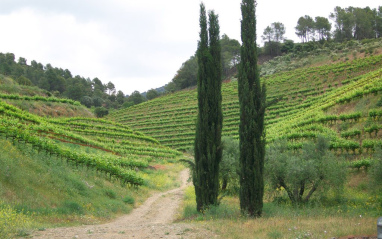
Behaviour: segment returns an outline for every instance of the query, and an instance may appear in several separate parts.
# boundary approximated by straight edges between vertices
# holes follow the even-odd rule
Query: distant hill
[[[126,99],[124,93],[115,89],[115,85],[111,82],[106,83],[102,83],[100,79],[96,78],[92,79],[83,77],[78,75],[74,76],[72,74],[69,70],[56,67],[54,67],[50,64],[44,65],[33,60],[27,65],[27,59],[20,57],[16,61],[14,53],[0,53],[0,75],[11,78],[21,86],[39,87],[45,94],[54,95],[59,98],[66,98],[80,102],[88,108],[92,107],[121,108]]]

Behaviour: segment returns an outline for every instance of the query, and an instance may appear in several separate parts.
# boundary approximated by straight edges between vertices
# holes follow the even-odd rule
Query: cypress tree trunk
[[[200,26],[201,30],[197,53],[199,69],[198,70],[198,105],[199,111],[197,119],[195,145],[195,169],[193,173],[193,181],[195,188],[197,207],[197,211],[203,211],[210,205],[216,205],[218,202],[219,182],[218,178],[219,172],[219,164],[222,158],[221,137],[222,126],[221,91],[221,53],[219,39],[219,28],[218,17],[212,10],[209,14],[209,41],[208,39],[206,13],[204,5],[200,4]]]
[[[243,0],[241,6],[242,15],[241,28],[241,37],[242,41],[241,54],[241,61],[239,67],[238,88],[240,108],[240,121],[239,128],[240,150],[240,205],[242,213],[254,217],[261,216],[263,204],[264,184],[263,178],[265,149],[264,115],[265,111],[265,84],[261,88],[257,63],[256,32],[255,0]]]

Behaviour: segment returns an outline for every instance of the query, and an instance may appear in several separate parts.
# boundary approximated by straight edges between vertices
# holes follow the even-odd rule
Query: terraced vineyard
[[[378,55],[346,62],[316,67],[304,68],[277,74],[262,78],[266,82],[268,107],[266,117],[267,142],[280,138],[288,138],[292,149],[300,148],[304,139],[325,135],[331,138],[331,148],[339,153],[358,154],[370,152],[373,148],[381,145],[378,132],[382,127],[380,119],[382,114],[377,105],[379,94],[382,90],[382,55]],[[139,131],[156,139],[161,143],[179,150],[185,150],[193,145],[195,125],[197,110],[197,94],[196,89],[189,89],[164,96],[111,114],[108,118]],[[222,87],[223,103],[223,135],[238,137],[239,109],[236,78],[229,82],[225,82]]]
[[[109,177],[119,179],[122,183],[136,186],[144,184],[145,182],[139,169],[145,168],[149,167],[151,162],[158,160],[175,160],[181,153],[175,150],[160,145],[156,139],[146,136],[123,125],[109,121],[89,118],[75,118],[47,119],[29,113],[0,100],[0,137],[13,141],[16,145],[31,144],[36,150],[46,152],[47,154],[56,155],[74,165],[78,166],[82,165],[96,170],[101,173],[105,174]],[[30,100],[41,100],[40,98],[36,99],[28,99]],[[72,149],[77,146],[76,150]]]

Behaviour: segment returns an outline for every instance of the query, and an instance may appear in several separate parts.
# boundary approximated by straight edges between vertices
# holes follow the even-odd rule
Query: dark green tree
[[[220,39],[221,47],[221,52],[223,68],[223,78],[225,79],[232,75],[232,72],[235,72],[237,64],[240,62],[240,42],[234,39],[230,39],[226,34],[223,34],[221,40]]]
[[[96,108],[95,108],[94,112],[97,118],[101,118],[107,115],[108,115],[109,112],[108,109],[107,109],[103,107],[98,107]]]
[[[143,96],[142,95],[139,91],[134,91],[127,99],[128,102],[132,103],[132,105],[140,104],[141,103],[145,101],[145,97]]]
[[[378,38],[382,37],[382,6],[379,6],[378,10],[376,9],[374,10],[375,14],[374,30],[376,34],[376,38]]]
[[[18,62],[19,66],[20,65],[26,66],[27,64],[27,60],[25,58],[21,57],[19,57]]]
[[[109,92],[108,94],[110,95],[115,94],[116,88],[115,90],[115,85],[111,82],[109,81],[106,86],[106,87]]]
[[[320,136],[315,139],[316,143],[310,142],[304,143],[301,151],[295,153],[288,149],[288,144],[287,140],[279,140],[272,143],[267,149],[265,177],[267,178],[271,188],[282,188],[286,191],[290,201],[294,204],[298,204],[306,202],[311,199],[313,194],[318,195],[321,197],[331,188],[337,193],[341,193],[346,179],[346,170],[340,170],[344,168],[344,162],[340,157],[336,157],[329,149],[330,144],[330,140]]]
[[[198,68],[197,63],[197,59],[195,56],[191,56],[187,61],[183,63],[181,67],[177,72],[172,81],[174,82],[177,89],[177,90],[184,89],[189,87],[194,86],[197,84],[197,70]]]
[[[261,216],[263,206],[264,184],[263,175],[264,167],[265,145],[264,117],[265,109],[265,84],[261,87],[257,65],[256,27],[255,4],[255,0],[243,0],[241,4],[242,19],[241,22],[241,37],[242,41],[241,54],[241,61],[239,67],[238,88],[240,108],[239,138],[240,142],[240,205],[242,213],[254,217]]]
[[[147,100],[151,100],[159,96],[159,94],[155,89],[151,89],[147,92],[146,96]]]
[[[33,85],[31,81],[27,78],[25,76],[21,76],[17,78],[16,81],[18,84],[22,85],[31,86]]]
[[[318,39],[321,40],[325,40],[323,39],[329,40],[330,36],[331,26],[331,24],[327,18],[317,16],[319,17],[315,17],[315,29],[318,35]]]
[[[211,205],[218,205],[219,181],[219,164],[222,158],[221,135],[222,128],[221,87],[221,48],[219,40],[219,29],[218,16],[212,11],[209,12],[209,28],[207,32],[207,23],[205,6],[202,2],[200,5],[200,40],[198,43],[197,55],[198,61],[198,107],[199,111],[197,119],[195,145],[195,170],[193,170],[193,182],[195,189],[197,208],[198,211],[203,211]]]
[[[300,17],[298,20],[297,26],[295,27],[296,33],[297,36],[301,38],[302,42],[308,42],[310,38],[314,38],[315,28],[315,23],[312,17],[305,15],[304,17]]]
[[[266,53],[267,54],[276,56],[281,54],[281,42],[284,38],[285,31],[285,27],[283,23],[279,22],[274,22],[264,30],[262,37],[265,42],[264,45],[264,49]]]
[[[121,105],[125,102],[126,98],[124,94],[121,90],[119,90],[116,96],[116,98],[117,102]]]
[[[335,40],[341,42],[348,40],[351,40],[353,37],[353,29],[355,25],[355,21],[354,16],[352,13],[348,7],[348,9],[344,9],[338,6],[334,9],[334,13],[330,13],[330,18],[334,20],[335,24],[335,29],[333,35]]]
[[[103,92],[104,92],[106,88],[98,78],[94,78],[92,81],[94,89],[94,91],[98,91],[96,90]]]
[[[81,105],[82,104],[89,108],[93,105],[93,99],[91,97],[87,96],[83,96],[81,99],[80,103],[81,101]]]
[[[284,42],[281,48],[281,52],[284,53],[288,53],[293,51],[294,49],[294,47],[295,45],[293,40],[284,40]]]
[[[367,7],[363,9],[361,8],[356,8],[352,9],[352,11],[354,15],[354,24],[355,22],[354,31],[354,38],[357,40],[375,38],[375,34],[373,21],[375,17],[373,11],[368,7]]]

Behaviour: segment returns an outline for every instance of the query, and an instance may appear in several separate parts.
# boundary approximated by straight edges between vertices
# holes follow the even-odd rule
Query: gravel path
[[[77,238],[81,239],[96,238],[114,239],[125,238],[198,238],[212,238],[217,237],[212,232],[204,229],[193,224],[177,223],[173,223],[176,212],[182,200],[184,191],[187,185],[187,181],[189,173],[186,169],[180,173],[181,187],[165,192],[156,194],[147,199],[145,203],[138,208],[133,210],[130,214],[121,217],[109,223],[98,225],[89,225],[76,227],[56,228],[36,232],[31,236],[36,239],[41,238]]]

